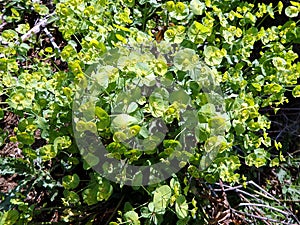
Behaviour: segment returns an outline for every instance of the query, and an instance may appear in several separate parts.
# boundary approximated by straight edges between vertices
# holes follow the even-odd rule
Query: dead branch
[[[48,19],[52,16],[56,14],[53,12],[42,19],[32,28],[27,32],[21,36],[21,41],[24,42],[29,38],[30,38],[32,34],[36,34],[40,32],[41,28],[42,28],[48,25],[49,23]],[[20,44],[17,40],[16,44]]]
[[[45,26],[44,31],[49,38],[51,43],[55,50],[56,49],[57,49],[59,53],[60,51],[58,45],[57,45],[53,36],[48,30]]]

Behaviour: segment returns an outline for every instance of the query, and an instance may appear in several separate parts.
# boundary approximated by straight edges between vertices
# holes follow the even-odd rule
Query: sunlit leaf
[[[188,215],[188,202],[187,204],[186,199],[184,195],[181,195],[176,198],[175,208],[176,214],[177,215],[179,219],[183,219],[187,217]]]
[[[291,6],[287,6],[289,7],[285,8],[285,13],[288,17],[292,18],[297,17],[300,11],[300,7]]]
[[[168,205],[170,200],[171,194],[171,189],[168,185],[165,185],[158,187],[154,192],[153,202],[154,206],[154,211],[158,213],[163,213]]]
[[[63,177],[62,181],[62,185],[67,189],[69,190],[71,189],[75,189],[79,184],[80,180],[78,175],[76,174],[72,174],[74,175],[68,175],[64,177]]]

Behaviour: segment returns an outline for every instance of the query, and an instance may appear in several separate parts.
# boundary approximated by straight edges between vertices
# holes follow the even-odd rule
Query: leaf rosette
[[[87,85],[78,84],[73,107],[73,124],[76,141],[81,153],[87,164],[109,180],[123,184],[136,186],[154,184],[166,179],[176,173],[190,161],[190,157],[197,152],[202,155],[202,161],[211,163],[218,154],[226,150],[228,146],[225,138],[219,139],[228,129],[228,119],[224,111],[222,94],[213,73],[199,58],[194,50],[177,46],[163,41],[164,42],[139,45],[135,43],[131,46],[121,46],[107,51],[99,62],[90,66],[86,72]],[[200,170],[206,169],[209,165],[202,166],[198,165]],[[205,108],[209,109],[211,104],[211,111],[205,113]],[[201,101],[199,103],[199,95],[203,96]],[[179,205],[185,201],[178,201]],[[173,142],[178,144],[167,144]]]

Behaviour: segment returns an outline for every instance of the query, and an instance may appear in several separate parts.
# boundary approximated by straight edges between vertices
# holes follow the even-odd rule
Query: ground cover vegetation
[[[130,224],[299,224],[300,179],[299,174],[300,152],[299,148],[300,98],[300,28],[299,24],[300,5],[299,1],[225,0],[203,0],[181,1],[145,0],[0,0],[0,220],[0,224],[103,224],[107,225]],[[100,159],[94,155],[82,154],[75,140],[75,131],[97,133],[107,149],[110,157],[137,165],[152,164],[174,155],[189,154],[189,161],[179,161],[181,170],[165,181],[147,186],[130,186],[112,182],[93,170],[91,164],[97,164]],[[186,99],[193,107],[197,114],[196,133],[197,145],[191,154],[184,151],[177,138],[183,132],[179,118],[187,109],[186,102],[177,99]],[[125,87],[138,84],[153,86],[158,77],[168,85],[179,87],[171,102],[166,88],[158,88],[147,98],[124,91]],[[133,55],[130,49],[134,46],[143,46],[148,43],[166,53],[175,46],[178,50],[172,63],[161,57],[155,57],[151,51]],[[80,103],[76,90],[86,88],[93,80],[98,80],[102,91],[97,93],[98,99],[94,108],[84,99]],[[218,83],[224,102],[224,112],[220,115],[214,102],[204,93],[203,88]],[[146,134],[152,118],[161,118],[169,130],[162,141],[158,136]],[[134,137],[144,138],[150,146],[154,143],[162,142],[146,153],[125,144],[122,140]],[[89,68],[102,60],[112,48],[119,54],[110,64],[92,68],[95,72],[87,73]],[[111,112],[125,109],[128,116],[125,124],[112,119]],[[79,111],[86,116],[78,120],[74,127],[72,110],[75,104],[80,104]],[[198,75],[188,73],[198,62],[203,62],[204,71],[198,68]],[[209,73],[211,81],[200,83],[195,77],[199,75],[203,81]],[[92,118],[88,116],[91,109],[95,110]]]

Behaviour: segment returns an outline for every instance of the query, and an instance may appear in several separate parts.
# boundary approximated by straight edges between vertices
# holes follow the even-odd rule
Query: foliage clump
[[[6,2],[0,0],[3,6],[0,16],[0,121],[5,127],[0,129],[0,175],[6,178],[17,176],[18,185],[6,193],[0,193],[0,224],[29,224],[37,221],[93,224],[102,223],[105,219],[110,225],[123,224],[201,224],[223,219],[232,222],[252,223],[254,219],[286,224],[299,223],[296,215],[288,207],[289,196],[294,202],[299,201],[299,175],[289,168],[295,167],[297,160],[296,153],[290,153],[282,139],[271,134],[275,123],[272,119],[290,100],[300,96],[300,86],[298,80],[300,76],[299,50],[300,34],[299,22],[300,4],[295,1],[269,3],[245,1],[197,0],[185,1],[127,0],[56,0],[45,3],[38,1],[16,0]],[[146,186],[126,187],[110,181],[92,169],[102,161],[92,153],[84,154],[76,141],[76,132],[99,135],[108,152],[109,157],[137,165],[149,165],[172,156],[178,159],[181,170],[164,181]],[[197,145],[186,154],[177,138],[194,124],[188,113],[184,114],[191,104],[198,120],[195,126]],[[132,85],[154,87],[158,79],[166,86],[177,87],[176,92],[171,96],[167,88],[157,88],[147,99],[137,91],[124,94],[124,90]],[[264,190],[251,180],[260,181],[254,173],[260,174],[262,168],[276,174],[274,179],[282,185],[282,192],[275,190],[273,196],[266,191],[273,188],[267,176]],[[168,129],[167,136],[161,140],[161,135],[149,135],[150,118],[162,118]],[[94,81],[100,84],[97,101],[91,102],[84,98],[78,98],[78,89],[89,89]],[[169,53],[171,48],[178,48],[173,61],[149,51],[138,54],[131,50],[150,44],[156,48],[161,55]],[[127,139],[143,138],[143,144],[149,151],[144,152],[125,143]],[[21,152],[21,157],[8,157],[2,152],[14,143]],[[121,58],[108,58],[109,65],[96,66],[109,53],[116,51]],[[239,202],[227,200],[226,192],[235,189],[240,198]],[[81,100],[78,110],[84,116],[84,120],[72,113],[75,98]],[[12,114],[19,118],[14,127],[6,126],[5,119]],[[221,94],[225,109],[220,114],[216,106]],[[218,196],[224,206],[221,210],[213,201]],[[112,209],[108,216],[96,210],[100,208]],[[117,110],[128,113],[122,116],[112,117]],[[182,115],[188,125],[180,131]],[[218,83],[219,91],[215,94],[212,85]],[[210,99],[206,94],[208,90],[216,97]],[[188,161],[180,160],[181,154],[188,156]],[[196,68],[198,63],[203,63],[203,68]],[[76,124],[73,131],[72,124],[74,117]],[[276,21],[275,26],[265,21]],[[222,211],[218,215],[212,208]],[[211,76],[208,80],[207,70]]]

